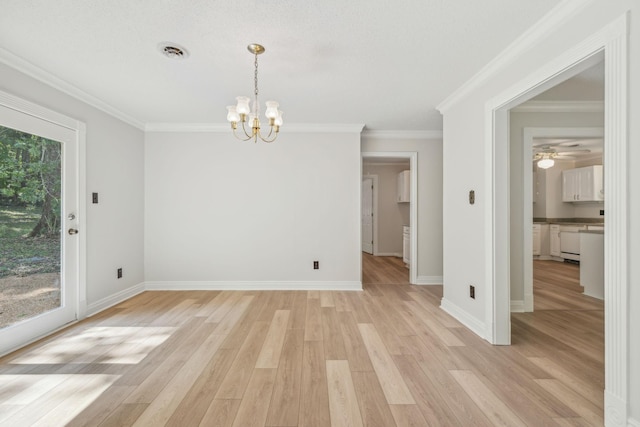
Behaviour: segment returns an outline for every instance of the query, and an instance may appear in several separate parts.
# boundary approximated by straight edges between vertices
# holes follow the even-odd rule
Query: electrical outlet
[[[313,269],[315,270],[319,269],[319,261],[313,261]]]
[[[474,190],[470,190],[469,193],[469,202],[472,206],[475,202],[475,192]]]
[[[94,204],[98,204],[98,194],[97,192],[93,192],[92,195],[92,203]]]
[[[603,216],[604,216],[604,209],[601,209],[599,212],[600,215]]]
[[[475,286],[471,285],[470,284],[469,291],[470,298],[475,299]]]
[[[123,270],[122,268],[118,268],[117,271],[117,278],[119,279],[123,277]]]

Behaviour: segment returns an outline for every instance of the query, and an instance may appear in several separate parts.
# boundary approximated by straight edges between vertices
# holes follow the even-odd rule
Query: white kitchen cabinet
[[[410,170],[406,170],[399,173],[397,179],[397,202],[399,203],[406,202],[410,202]]]
[[[603,181],[603,169],[602,165],[596,165],[580,168],[570,169],[562,171],[562,202],[572,202],[576,203],[583,202],[600,202],[604,200]]]
[[[556,224],[551,224],[550,227],[549,241],[550,243],[550,256],[561,257],[560,234],[560,225]]]
[[[538,257],[541,253],[541,225],[539,224],[533,224],[533,231],[532,235],[533,247],[533,255]]]

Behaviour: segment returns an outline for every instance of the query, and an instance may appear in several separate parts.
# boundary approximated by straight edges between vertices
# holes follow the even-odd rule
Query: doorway
[[[373,219],[373,250],[371,256],[366,249],[367,245],[363,244],[362,263],[362,269],[374,266],[385,257],[392,264],[381,268],[386,268],[390,271],[402,272],[407,274],[403,281],[414,284],[417,282],[417,169],[417,152],[362,152],[361,175],[363,181],[369,179],[373,181],[372,207]],[[405,198],[398,199],[398,179],[401,174],[408,188]],[[406,249],[404,249],[403,233],[405,230],[403,226],[407,227]],[[384,205],[391,214],[385,218],[382,211]],[[362,189],[361,200],[367,197],[366,189]],[[366,215],[365,208],[361,207],[361,216]]]
[[[487,192],[492,195],[490,200],[491,212],[485,225],[492,238],[493,249],[487,258],[488,271],[487,322],[491,326],[486,339],[495,344],[510,344],[510,312],[509,265],[510,238],[509,225],[510,218],[509,205],[508,160],[509,154],[508,141],[509,109],[599,62],[604,55],[607,83],[605,90],[605,135],[604,139],[605,201],[605,227],[608,231],[605,236],[605,354],[605,422],[620,414],[627,418],[628,362],[628,308],[626,304],[629,287],[627,278],[628,266],[627,174],[626,154],[628,147],[627,126],[628,108],[627,104],[628,32],[626,17],[622,16],[580,44],[486,103],[487,152],[491,153],[487,175]]]
[[[84,133],[83,126],[54,112],[0,92],[0,160],[3,172],[0,176],[0,237],[2,244],[0,278],[0,297],[3,310],[0,328],[0,355],[44,336],[79,318],[79,299],[84,292],[80,287],[80,273],[82,269],[81,244],[79,233],[81,223],[79,149]]]

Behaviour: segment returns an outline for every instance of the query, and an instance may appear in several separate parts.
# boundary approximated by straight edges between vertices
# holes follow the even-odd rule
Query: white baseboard
[[[304,291],[315,290],[338,291],[362,291],[362,283],[355,281],[338,281],[340,282],[322,281],[290,282],[284,281],[265,281],[263,282],[255,281],[165,281],[152,281],[144,283],[145,290],[159,290],[184,291],[191,290],[234,290],[241,291],[262,290],[266,291],[275,290],[299,290]]]
[[[629,426],[636,427],[640,426],[637,420],[635,420],[628,418],[627,407],[627,402],[614,395],[606,390],[604,391],[604,416],[606,427],[625,427]]]
[[[511,300],[510,307],[510,311],[513,313],[523,313],[525,312],[525,308],[524,301],[522,300]]]
[[[442,298],[440,307],[446,312],[451,315],[459,321],[465,326],[482,338],[486,340],[487,338],[485,333],[486,329],[485,324],[474,317],[454,304],[444,298]]]
[[[145,291],[145,283],[141,283],[139,284],[109,296],[87,306],[86,311],[86,316],[92,316],[104,310],[122,302]]]
[[[379,253],[374,253],[374,256],[392,256],[396,257],[401,258],[403,257],[402,253],[384,252],[377,252]]]
[[[441,276],[418,276],[417,278],[416,285],[442,285],[443,283],[443,277]]]

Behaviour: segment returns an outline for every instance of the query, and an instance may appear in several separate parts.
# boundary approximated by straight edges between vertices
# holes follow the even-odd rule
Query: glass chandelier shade
[[[231,123],[233,133],[236,138],[246,141],[253,139],[256,143],[259,137],[263,142],[272,142],[277,138],[280,128],[283,123],[283,112],[278,109],[279,105],[277,101],[267,101],[265,113],[269,126],[269,131],[267,135],[263,135],[261,131],[261,125],[259,115],[260,111],[260,107],[258,99],[258,55],[264,52],[265,48],[258,44],[250,44],[247,49],[254,54],[254,98],[252,106],[250,97],[240,96],[236,98],[237,104],[234,106],[228,106],[227,120]],[[239,122],[241,125],[244,135],[236,133]]]

